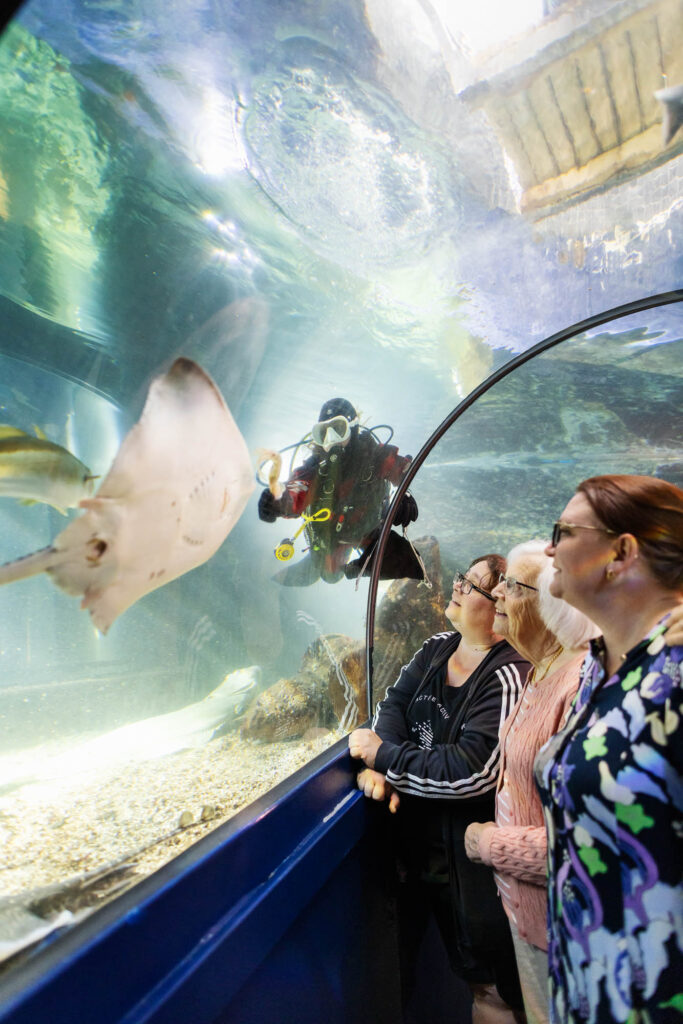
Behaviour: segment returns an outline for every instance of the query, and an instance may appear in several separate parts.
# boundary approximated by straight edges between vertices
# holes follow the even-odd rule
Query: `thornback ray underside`
[[[253,471],[246,444],[216,384],[197,363],[181,356],[166,373],[152,380],[141,417],[124,439],[112,465],[95,496],[79,502],[84,511],[57,536],[50,547],[0,567],[0,585],[45,571],[66,593],[83,596],[81,607],[88,609],[97,628],[104,634],[117,617],[141,597],[207,561],[218,549],[241,516],[254,486]]]

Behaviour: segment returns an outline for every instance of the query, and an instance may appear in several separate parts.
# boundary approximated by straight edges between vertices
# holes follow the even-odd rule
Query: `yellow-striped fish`
[[[43,436],[33,437],[12,426],[0,424],[0,496],[19,498],[27,503],[42,502],[53,506],[62,512],[67,508],[76,507],[82,499],[92,495],[95,479],[85,465],[66,449],[48,440]]]

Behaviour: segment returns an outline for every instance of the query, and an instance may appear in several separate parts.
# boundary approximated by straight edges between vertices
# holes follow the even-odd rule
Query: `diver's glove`
[[[263,490],[259,499],[258,506],[258,515],[261,520],[270,523],[275,522],[279,514],[278,501],[272,494],[268,488]]]
[[[410,493],[406,493],[399,504],[393,521],[393,525],[399,527],[406,527],[418,518],[418,509],[416,501]]]

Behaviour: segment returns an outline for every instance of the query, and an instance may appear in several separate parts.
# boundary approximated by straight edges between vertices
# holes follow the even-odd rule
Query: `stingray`
[[[198,364],[182,356],[163,374],[152,381],[140,419],[126,435],[110,469],[95,496],[79,501],[84,513],[70,523],[48,547],[0,567],[0,585],[45,571],[68,594],[82,596],[81,607],[89,610],[96,628],[105,634],[115,619],[140,598],[207,561],[217,551],[240,517],[256,484],[247,446],[217,386]]]

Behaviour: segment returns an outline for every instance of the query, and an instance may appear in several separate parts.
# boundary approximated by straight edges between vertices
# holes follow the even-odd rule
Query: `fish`
[[[271,494],[277,501],[281,498],[284,491],[284,486],[279,481],[282,464],[282,457],[280,453],[269,449],[259,448],[256,452],[258,471],[260,472],[263,465],[270,462],[270,469],[268,473],[268,486]]]
[[[683,124],[683,85],[677,85],[658,90],[653,95],[661,102],[663,107],[662,136],[664,146],[668,145]]]
[[[128,887],[135,881],[134,854],[122,862],[67,877],[36,889],[24,890],[19,894],[0,898],[0,964],[16,953],[34,946],[45,938],[82,920],[95,910],[105,891],[108,897],[115,892]]]
[[[82,597],[81,608],[88,610],[96,628],[105,635],[116,618],[142,597],[206,562],[217,551],[239,519],[256,484],[246,443],[215,383],[197,363],[183,356],[175,360],[168,371],[152,380],[140,418],[125,437],[106,476],[95,495],[78,502],[83,513],[71,521],[50,546],[0,566],[0,585],[45,572],[66,593]]]
[[[78,507],[79,502],[93,494],[95,478],[86,465],[65,448],[48,440],[41,432],[34,437],[11,425],[0,424],[0,496],[17,498],[26,503],[45,503],[66,514],[65,509]]]
[[[21,950],[35,944],[47,936],[60,929],[73,924],[76,920],[75,915],[66,909],[47,919],[37,915],[28,909],[17,904],[0,907],[0,963]]]
[[[261,684],[261,668],[257,664],[228,673],[218,686],[201,700],[171,712],[138,720],[80,742],[72,741],[65,752],[47,755],[38,746],[0,757],[0,787],[5,791],[40,782],[109,770],[131,763],[157,759],[185,749],[199,747],[210,741],[222,728],[245,700],[245,696]]]

